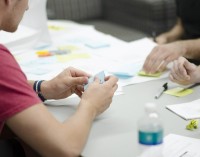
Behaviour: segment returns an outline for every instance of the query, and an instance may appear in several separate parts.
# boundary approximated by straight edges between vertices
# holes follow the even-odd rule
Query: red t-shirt
[[[35,104],[41,103],[41,101],[28,83],[26,77],[20,68],[18,64],[8,49],[7,49],[2,45],[0,45],[0,134],[4,123],[9,117],[11,117],[17,113],[18,113]]]

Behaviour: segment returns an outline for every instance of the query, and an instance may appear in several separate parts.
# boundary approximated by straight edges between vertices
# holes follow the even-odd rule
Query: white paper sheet
[[[182,118],[186,120],[199,119],[200,117],[200,99],[186,103],[178,104],[171,105],[167,105],[166,108],[168,109]]]
[[[157,148],[152,146],[152,147],[143,152],[143,154],[138,157],[200,157],[199,147],[200,145],[200,140],[192,138],[179,135],[171,134],[170,134],[164,138],[164,144],[162,149],[157,149]],[[162,155],[157,155],[160,154]]]

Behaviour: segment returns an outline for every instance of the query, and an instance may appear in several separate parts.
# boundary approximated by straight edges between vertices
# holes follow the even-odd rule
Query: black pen
[[[162,94],[162,93],[168,89],[168,83],[167,83],[163,84],[163,85],[159,90],[157,94],[155,95],[155,99],[158,99]]]
[[[189,152],[187,151],[185,152],[178,157],[181,157],[185,156],[185,155]]]

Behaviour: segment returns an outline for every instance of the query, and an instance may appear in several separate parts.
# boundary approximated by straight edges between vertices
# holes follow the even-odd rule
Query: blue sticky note
[[[94,49],[106,47],[110,46],[109,45],[109,44],[101,41],[86,41],[85,44],[87,46]]]
[[[109,69],[109,72],[113,74],[119,78],[122,79],[127,79],[134,76],[139,72],[142,67],[142,63],[123,63],[125,64],[120,64],[113,67]]]
[[[84,85],[84,90],[85,90],[88,88],[89,84],[90,84],[95,81],[94,80],[95,77],[99,78],[100,82],[100,84],[103,84],[105,81],[105,75],[104,71],[102,71],[100,72],[94,76],[89,78],[88,83]]]

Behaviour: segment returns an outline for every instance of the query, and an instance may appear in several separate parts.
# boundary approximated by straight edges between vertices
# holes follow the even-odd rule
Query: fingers
[[[70,86],[81,85],[86,84],[88,82],[88,78],[86,77],[70,77],[72,78],[68,78],[68,79]]]
[[[192,63],[191,63],[187,60],[185,58],[184,64],[185,68],[189,71],[191,71],[195,70],[197,66]],[[182,58],[183,58],[183,57],[182,56]]]
[[[163,51],[165,50],[163,50],[158,46],[154,48],[149,55],[146,60],[143,66],[143,70],[147,73],[154,73],[158,71],[161,71],[162,69],[166,69],[165,68],[168,63],[168,62],[164,60],[167,58],[168,54]]]
[[[81,70],[77,69],[73,67],[70,67],[64,70],[68,71],[69,70],[73,78],[74,77],[79,77],[84,76],[89,78],[90,76],[91,78],[91,75]]]
[[[105,84],[110,84],[111,86],[115,86],[117,84],[118,80],[118,78],[114,76],[109,76],[105,78],[105,82],[106,80]]]
[[[75,88],[74,93],[80,97],[82,96],[82,92],[80,90],[76,89]]]
[[[95,77],[94,80],[93,84],[94,83],[98,84],[96,85],[104,86],[105,88],[109,88],[110,91],[114,94],[114,93],[117,89],[118,88],[117,81],[118,83],[118,78],[114,76],[108,76],[106,77],[105,78],[105,82],[102,84],[100,84],[100,82],[99,78]]]
[[[171,81],[181,84],[187,84],[187,81],[188,83],[190,79],[190,75],[188,75],[188,72],[184,65],[186,60],[182,57],[178,58],[180,59],[174,61],[173,64],[173,69],[172,67],[170,75],[169,77]]]

